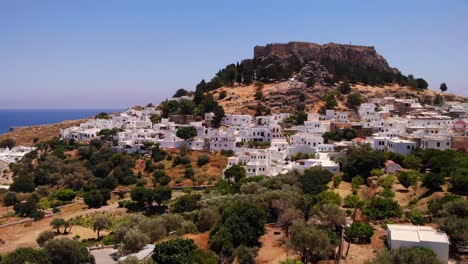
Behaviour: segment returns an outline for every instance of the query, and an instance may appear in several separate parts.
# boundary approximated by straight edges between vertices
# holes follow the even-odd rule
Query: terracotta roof
[[[357,142],[357,143],[365,141],[365,139],[360,137],[357,137],[351,140],[353,142]]]
[[[385,166],[389,166],[393,164],[397,164],[395,162],[391,160],[387,160],[385,163]]]

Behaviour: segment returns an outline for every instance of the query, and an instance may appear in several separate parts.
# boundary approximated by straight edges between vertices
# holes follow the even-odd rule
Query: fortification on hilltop
[[[400,73],[396,68],[391,68],[383,56],[377,53],[376,49],[372,46],[368,46],[332,43],[323,44],[304,42],[295,42],[266,44],[265,46],[254,46],[254,59],[263,60],[274,58],[281,59],[287,59],[293,57],[297,58],[303,63],[310,61],[316,61],[322,63],[326,61],[331,61],[348,65],[374,69],[381,72]]]
[[[266,57],[272,55],[281,57],[309,50],[320,50],[330,48],[343,48],[364,51],[366,50],[371,52],[375,52],[374,46],[353,45],[349,44],[330,43],[324,44],[320,44],[308,42],[291,41],[287,43],[274,43],[268,44],[264,46],[254,46],[254,58]]]

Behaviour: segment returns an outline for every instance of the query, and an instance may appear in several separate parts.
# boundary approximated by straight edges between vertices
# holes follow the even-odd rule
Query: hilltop
[[[325,109],[326,101],[334,100],[333,108],[341,110],[352,110],[355,106],[349,102],[358,97],[362,102],[364,98],[385,96],[418,98],[421,103],[427,104],[440,103],[445,100],[453,100],[466,101],[465,97],[428,90],[428,83],[422,78],[416,78],[412,75],[405,76],[397,69],[390,66],[385,58],[376,51],[375,47],[332,43],[320,45],[315,43],[301,42],[291,42],[282,44],[270,44],[254,47],[254,56],[250,59],[244,59],[240,63],[228,65],[217,73],[209,82],[201,81],[196,88],[195,95],[210,92],[227,113],[245,113],[252,114],[266,112],[294,112],[299,105],[304,105],[307,111],[317,112]]]

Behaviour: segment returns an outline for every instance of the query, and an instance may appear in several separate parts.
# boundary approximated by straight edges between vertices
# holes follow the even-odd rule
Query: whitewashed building
[[[439,259],[443,263],[448,263],[449,257],[449,240],[446,234],[435,230],[432,227],[424,226],[404,225],[392,224],[387,224],[387,241],[390,249],[397,249],[403,247],[423,247],[431,250],[436,253]]]

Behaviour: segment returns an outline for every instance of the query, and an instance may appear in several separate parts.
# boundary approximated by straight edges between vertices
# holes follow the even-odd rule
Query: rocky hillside
[[[298,105],[304,104],[307,111],[314,112],[320,111],[325,105],[324,97],[328,94],[334,94],[337,102],[337,110],[350,110],[346,103],[350,94],[359,94],[363,99],[373,97],[393,96],[398,97],[415,97],[419,98],[420,102],[432,102],[437,95],[441,95],[446,100],[468,101],[468,98],[448,93],[442,93],[431,90],[416,90],[406,86],[401,86],[398,84],[388,84],[380,86],[376,86],[359,84],[350,85],[352,91],[348,94],[341,94],[337,86],[318,85],[308,86],[304,83],[297,80],[291,80],[270,84],[265,84],[262,90],[263,96],[262,100],[256,100],[255,95],[257,88],[255,85],[249,85],[234,87],[222,87],[210,92],[215,98],[219,98],[219,94],[226,90],[226,98],[216,100],[224,109],[226,113],[247,114],[255,114],[259,104],[270,110],[274,113],[287,112],[295,112]]]

